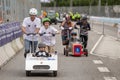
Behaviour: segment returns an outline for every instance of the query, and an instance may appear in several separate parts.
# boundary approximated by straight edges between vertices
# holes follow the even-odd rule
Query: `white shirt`
[[[55,34],[58,30],[51,26],[49,26],[46,30],[44,26],[43,25],[40,29],[39,33],[41,34],[42,33],[47,33],[42,35],[44,36],[41,36],[41,42],[42,42],[48,46],[54,46],[56,42],[55,39],[55,37],[51,35],[54,33]]]
[[[39,18],[36,17],[34,21],[31,21],[30,17],[28,17],[23,20],[23,23],[22,26],[26,28],[26,31],[27,33],[34,33],[36,29],[36,28],[40,28],[41,27],[41,20]],[[34,35],[34,37],[30,35],[28,36],[28,35],[24,34],[24,39],[26,39],[32,41],[33,40],[33,41],[38,41],[38,37],[39,37],[39,35]],[[33,39],[34,39],[34,40]]]

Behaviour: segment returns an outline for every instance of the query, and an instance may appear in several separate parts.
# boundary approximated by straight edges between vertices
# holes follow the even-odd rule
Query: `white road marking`
[[[99,54],[94,54],[96,53],[92,54],[93,55],[103,57],[107,57],[107,56]]]
[[[101,72],[110,72],[108,68],[106,67],[98,67],[98,70]]]
[[[104,63],[100,60],[94,60],[92,61],[96,64],[102,64]]]
[[[94,46],[90,52],[90,54],[93,54],[93,52],[101,41],[103,39],[104,35],[101,35],[101,36]]]
[[[91,54],[93,55],[103,57],[107,57],[111,59],[116,60],[120,58],[119,56],[118,58],[114,57],[114,58],[106,55],[98,54]]]
[[[116,77],[104,77],[105,80],[117,80]]]

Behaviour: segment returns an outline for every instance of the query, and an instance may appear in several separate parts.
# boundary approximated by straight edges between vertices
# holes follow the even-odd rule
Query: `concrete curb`
[[[0,60],[1,58],[0,66],[3,66],[9,59],[9,57],[4,50],[5,46],[1,46],[3,47],[0,47]]]
[[[6,44],[4,50],[9,57],[10,58],[15,55],[15,52],[13,48],[12,47],[11,43],[7,43],[9,44]]]
[[[23,47],[24,47],[22,43],[20,38],[18,38],[15,40],[17,45],[20,51]]]
[[[14,55],[16,55],[18,51],[22,50],[24,46],[23,47],[22,39],[20,38],[18,38],[12,41],[13,42],[8,43],[5,45],[1,47],[0,48],[0,67],[1,67],[7,63]]]
[[[16,54],[19,50],[19,49],[17,45],[15,40],[14,39],[11,43],[13,50],[14,48],[14,50]]]

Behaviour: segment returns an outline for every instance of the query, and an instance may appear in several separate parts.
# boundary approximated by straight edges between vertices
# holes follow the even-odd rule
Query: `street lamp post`
[[[73,3],[72,5],[73,1],[74,0],[70,0],[70,10],[72,13]]]
[[[42,8],[41,3],[41,0],[40,1],[39,3],[41,4],[39,6],[41,11]]]
[[[89,15],[91,15],[91,11],[92,9],[91,4],[92,6],[92,0],[91,0],[89,4],[90,5],[89,10]]]
[[[57,0],[54,0],[54,10],[56,10],[56,4]]]
[[[98,7],[98,16],[100,16],[101,6],[101,0],[99,0]]]

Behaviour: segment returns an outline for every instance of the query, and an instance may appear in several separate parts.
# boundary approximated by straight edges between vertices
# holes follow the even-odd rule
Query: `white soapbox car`
[[[25,63],[26,76],[30,76],[32,72],[37,71],[38,72],[42,72],[46,71],[50,72],[48,71],[52,72],[54,77],[58,76],[57,75],[58,65],[58,58],[57,51],[56,53],[52,53],[50,57],[34,57],[32,54],[32,53],[27,54],[26,60]]]

